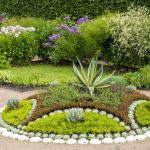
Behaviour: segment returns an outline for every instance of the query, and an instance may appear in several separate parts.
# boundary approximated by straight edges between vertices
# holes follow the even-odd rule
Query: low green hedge
[[[2,113],[2,117],[6,123],[11,124],[9,125],[17,126],[21,124],[21,123],[26,117],[29,113],[32,108],[32,101],[30,100],[23,100],[25,101],[20,101],[19,103],[19,107],[15,110],[10,109],[8,106],[4,109]]]
[[[94,17],[103,13],[107,10],[116,11],[123,11],[132,3],[143,5],[150,7],[150,5],[149,0],[110,0],[61,0],[25,0],[27,1],[21,0],[12,0],[14,1],[8,0],[1,0],[0,7],[0,13],[4,12],[10,15],[11,16],[20,16],[24,17],[27,16],[40,17],[48,19],[53,19],[62,15],[67,14],[71,14],[73,17],[78,18],[84,15],[87,15],[91,17]]]
[[[55,114],[51,116],[44,118],[43,118],[28,125],[25,129],[25,131],[32,132],[48,133],[63,134],[76,134],[89,133],[93,133],[97,134],[100,133],[104,133],[117,132],[115,133],[121,132],[125,130],[125,128],[119,124],[114,120],[105,116],[95,113],[90,113],[86,112],[85,114],[84,112],[84,120],[83,122],[71,123],[73,122],[68,122],[66,118],[66,114],[65,113],[59,114]]]
[[[139,124],[143,126],[150,125],[150,102],[143,102],[143,103],[136,107],[135,114],[135,116]]]

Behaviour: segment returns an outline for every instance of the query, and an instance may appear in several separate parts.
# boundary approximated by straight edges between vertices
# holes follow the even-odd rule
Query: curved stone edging
[[[90,140],[86,138],[82,137],[79,139],[75,139],[71,137],[65,140],[61,138],[58,138],[54,139],[50,138],[32,137],[28,137],[28,133],[27,132],[14,128],[15,129],[16,129],[16,133],[9,131],[11,129],[8,127],[13,127],[6,124],[5,123],[6,127],[5,128],[1,127],[0,128],[0,132],[2,135],[2,136],[11,138],[12,139],[16,139],[20,141],[40,142],[47,143],[54,143],[65,144],[63,143],[70,144],[98,144],[105,143],[103,144],[119,143],[132,142],[138,140],[145,140],[145,139],[150,137],[150,131],[146,131],[144,134],[134,135],[130,135],[133,133],[130,133],[123,137],[120,135],[119,135],[113,139],[114,138],[108,137],[102,138],[101,140],[97,138],[91,138]],[[112,118],[116,118],[118,117],[114,117],[112,114],[108,114],[104,111],[100,111],[100,112],[96,109],[92,110],[88,108],[84,110],[87,112],[91,112],[90,111],[97,113],[103,114],[104,115],[108,115],[106,116]],[[146,100],[142,100],[139,102],[140,101],[135,101],[139,103],[133,103],[130,105],[134,104],[134,108],[139,104]],[[52,115],[56,113],[61,113],[64,111],[59,110],[49,114],[50,115]],[[27,117],[30,115],[35,108],[36,107],[36,103],[35,105],[33,105],[32,109]],[[0,109],[0,113],[2,112],[5,107],[4,105],[4,107]],[[119,118],[115,120],[119,122],[120,122],[120,120]],[[132,109],[134,111],[132,106],[131,108],[130,106],[129,111]],[[49,115],[45,115],[42,117],[46,117]],[[32,100],[34,101],[33,103],[37,100]],[[67,110],[66,108],[65,113]],[[130,132],[132,132],[131,129]],[[20,133],[23,132],[25,133]],[[40,119],[39,117],[38,119]],[[123,123],[122,124],[123,126]],[[125,124],[124,125],[125,127]]]

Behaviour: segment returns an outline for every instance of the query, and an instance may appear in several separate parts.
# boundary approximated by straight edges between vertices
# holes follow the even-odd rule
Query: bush
[[[83,15],[87,15],[91,17],[94,17],[100,15],[106,11],[106,10],[115,11],[124,11],[131,3],[135,3],[141,5],[145,5],[150,7],[149,0],[110,0],[102,0],[104,1],[94,0],[56,0],[52,1],[48,0],[43,2],[43,0],[25,0],[27,1],[21,0],[12,0],[14,1],[6,0],[1,0],[0,7],[0,13],[1,13],[5,12],[11,16],[19,16],[23,17],[28,16],[36,17],[40,17],[48,19],[55,19],[55,18],[65,14],[70,14],[76,18],[78,18],[82,16]]]
[[[136,119],[140,125],[145,126],[150,125],[150,102],[143,102],[143,103],[137,106],[135,111],[135,115]]]
[[[90,22],[85,22],[79,26],[79,30],[84,40],[87,41],[87,53],[90,49],[91,51],[90,55],[91,54],[93,53],[92,57],[94,55],[99,56],[101,51],[102,51],[103,47],[103,44],[111,37],[111,33],[109,27],[109,21],[111,20],[112,16],[116,15],[114,14],[107,14],[107,15],[99,17],[93,20],[89,23]],[[91,45],[91,47],[88,46]]]
[[[2,114],[2,116],[5,122],[16,127],[17,126],[21,124],[21,123],[26,117],[29,113],[32,108],[32,101],[26,100],[22,101],[21,102],[20,100],[18,109],[14,110],[13,110],[7,106],[3,111]]]
[[[38,44],[36,39],[36,35],[33,33],[27,32],[23,32],[25,33],[21,33],[18,37],[14,37],[14,35],[10,35],[8,34],[4,35],[0,35],[0,53],[4,54],[9,61],[11,58],[12,63],[17,64],[29,64],[34,56],[35,56],[38,48]]]
[[[1,55],[0,53],[0,69],[7,69],[11,67],[10,63],[11,61],[11,59],[10,58],[6,58],[6,56],[5,55]]]
[[[109,80],[108,82],[110,82],[110,84],[113,84],[121,86],[127,86],[128,84],[128,83],[125,77],[121,76],[112,76]]]
[[[149,63],[150,57],[150,43],[149,45],[150,37],[150,12],[147,8],[143,7],[131,8],[133,7],[129,8],[127,12],[120,14],[116,17],[114,17],[114,18],[110,24],[110,26],[112,33],[113,42],[111,47],[112,53],[113,54],[109,56],[109,60],[113,62],[115,64],[123,66],[134,67],[141,66]]]
[[[142,87],[146,88],[150,88],[150,65],[149,65],[145,67],[140,69],[139,71],[133,73],[131,72],[124,74],[124,76],[130,84],[131,84],[139,88],[143,88]]]
[[[125,130],[126,129],[114,120],[103,115],[102,115],[95,113],[91,113],[85,112],[84,115],[85,122],[78,122],[74,123],[72,122],[68,122],[66,119],[66,115],[65,113],[59,114],[55,114],[51,116],[41,119],[30,124],[26,127],[25,126],[25,131],[32,132],[48,133],[63,134],[76,134],[91,133],[98,134],[100,133],[121,132]]]

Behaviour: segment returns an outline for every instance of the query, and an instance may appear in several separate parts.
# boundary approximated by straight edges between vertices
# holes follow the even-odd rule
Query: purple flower
[[[68,29],[69,28],[67,24],[63,24],[62,27],[62,29]]]
[[[60,34],[54,34],[50,36],[49,39],[51,41],[56,40],[57,37],[60,37]]]
[[[86,17],[83,17],[77,20],[77,23],[90,22],[90,18],[89,20],[88,16],[84,16]]]
[[[74,28],[68,28],[68,32],[73,33],[75,32]]]
[[[0,16],[0,21],[4,20],[3,19],[3,16]]]
[[[77,23],[80,23],[85,22],[86,19],[85,18],[81,18],[77,20]]]
[[[44,44],[45,47],[49,47],[50,46],[50,42],[48,42]]]
[[[63,19],[66,20],[70,20],[70,16],[67,16]]]

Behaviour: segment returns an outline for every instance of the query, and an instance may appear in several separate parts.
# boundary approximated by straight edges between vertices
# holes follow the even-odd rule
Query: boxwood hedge
[[[101,14],[107,10],[116,11],[124,11],[131,3],[135,3],[137,5],[145,5],[149,7],[150,7],[150,5],[149,0],[1,0],[0,5],[0,13],[4,13],[4,12],[11,16],[19,16],[26,17],[24,16],[40,17],[48,19],[53,19],[60,16],[65,14],[69,14],[75,17],[75,18],[79,18],[80,16],[87,15],[91,17],[92,18],[93,17]]]

